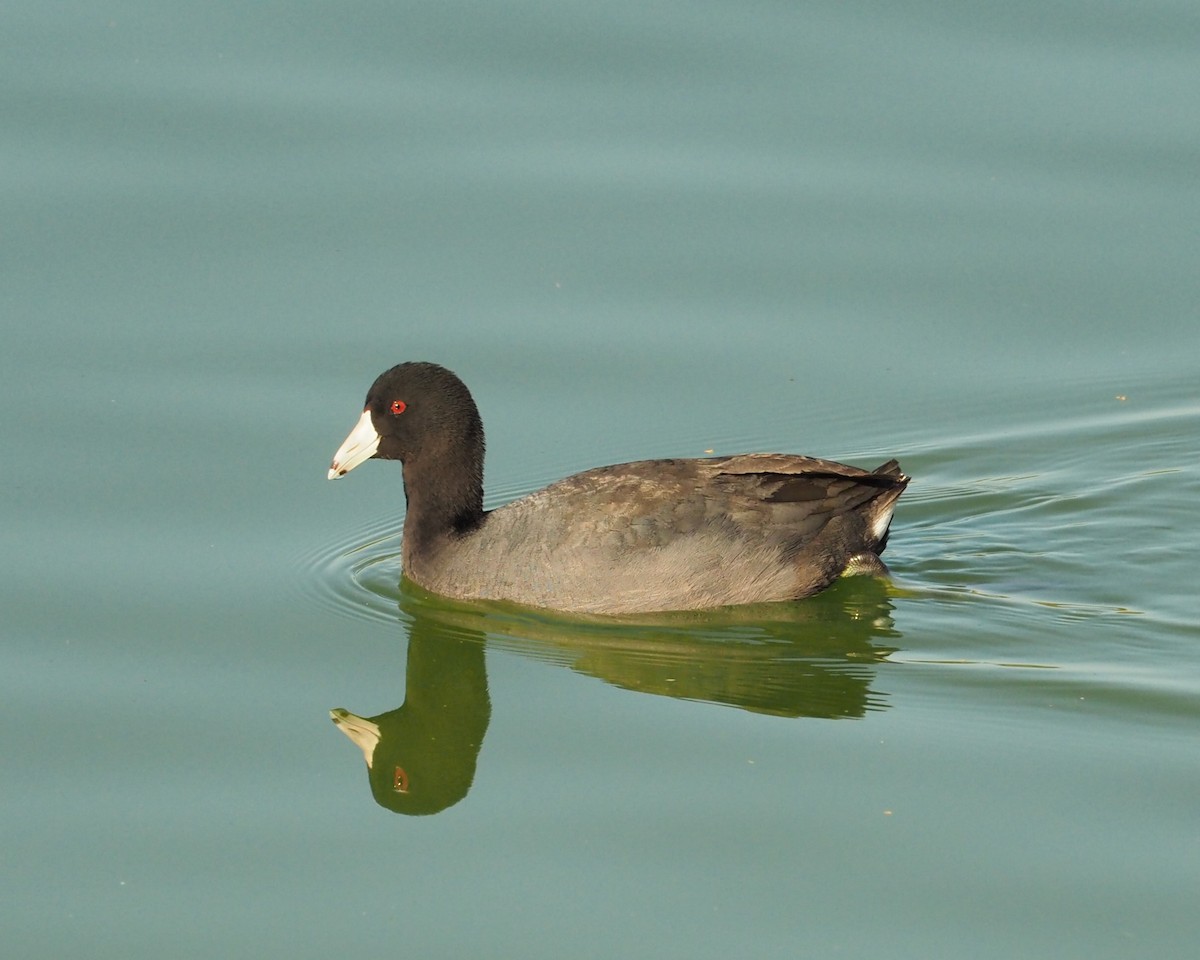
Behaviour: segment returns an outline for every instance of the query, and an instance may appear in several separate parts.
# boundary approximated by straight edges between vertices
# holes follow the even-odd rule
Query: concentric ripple
[[[396,620],[400,569],[401,532],[394,515],[376,518],[355,529],[345,531],[339,540],[321,544],[300,561],[305,598],[314,599],[323,607],[355,619],[387,622]]]

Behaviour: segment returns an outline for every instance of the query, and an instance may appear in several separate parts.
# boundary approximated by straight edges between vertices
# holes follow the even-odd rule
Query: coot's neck
[[[410,559],[419,554],[427,554],[446,541],[475,529],[483,521],[483,465],[484,451],[482,430],[477,428],[455,438],[450,437],[424,444],[420,452],[405,459],[403,470],[407,506],[403,535],[402,560],[407,569],[413,568]]]

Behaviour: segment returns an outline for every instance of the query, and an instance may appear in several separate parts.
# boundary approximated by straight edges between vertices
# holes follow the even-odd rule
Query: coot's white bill
[[[378,450],[381,439],[372,422],[370,409],[366,409],[357,423],[335,454],[328,475],[328,479],[337,479],[375,455]]]

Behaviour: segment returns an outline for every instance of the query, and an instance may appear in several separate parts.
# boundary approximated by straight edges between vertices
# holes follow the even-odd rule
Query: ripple
[[[300,560],[304,597],[324,608],[354,619],[393,623],[396,619],[399,593],[401,534],[395,515],[373,519],[356,528],[343,532],[338,540],[321,544]]]
[[[1186,613],[1172,586],[1175,570],[1190,569],[1190,557],[1163,535],[1179,523],[1179,503],[1194,502],[1199,480],[1189,453],[1200,408],[1190,395],[1139,408],[1123,403],[1100,410],[1075,411],[997,428],[900,442],[915,480],[899,509],[888,556],[901,598],[934,600],[943,612],[965,604],[976,615],[1001,624],[1009,619],[1117,625],[1136,617],[1181,623]],[[349,618],[392,623],[400,616],[400,519],[390,512],[369,519],[300,559],[305,598]],[[492,508],[538,488],[548,477],[521,475],[502,479],[489,490],[485,505]]]

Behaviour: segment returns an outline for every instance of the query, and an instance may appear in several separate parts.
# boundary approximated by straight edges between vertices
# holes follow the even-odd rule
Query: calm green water
[[[1200,440],[1200,20],[1194,4],[683,3],[153,4],[27,4],[7,11],[2,70],[0,432],[10,459],[0,522],[5,955],[24,958],[95,957],[1193,957],[1200,934],[1200,667],[1195,568]],[[620,627],[446,603],[397,587],[402,495],[396,465],[370,464],[333,486],[324,473],[376,373],[402,358],[442,361],[472,385],[489,429],[488,501],[492,505],[589,465],[657,456],[781,449],[873,465],[895,455],[914,478],[893,524],[890,587],[857,580],[783,610]],[[379,721],[374,768],[329,720],[334,706]]]

